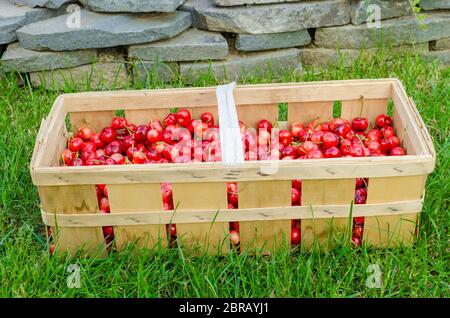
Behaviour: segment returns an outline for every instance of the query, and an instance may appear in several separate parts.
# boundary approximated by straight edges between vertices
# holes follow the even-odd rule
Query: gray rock
[[[311,38],[307,30],[300,30],[298,31],[281,33],[252,35],[250,34],[238,34],[236,38],[236,49],[242,51],[258,51],[281,48],[287,48],[306,45],[311,42]]]
[[[420,7],[426,10],[445,9],[450,9],[450,1],[448,0],[421,0],[420,3]]]
[[[191,17],[190,13],[177,11],[173,13],[161,14],[116,14],[96,13],[85,10],[81,10],[81,27],[77,28],[67,23],[69,15],[65,15],[39,22],[30,24],[21,28],[16,32],[20,42],[24,48],[35,50],[47,50],[58,51],[73,50],[89,48],[101,48],[132,44],[149,42],[172,37],[188,28],[191,24]]]
[[[15,71],[24,73],[56,69],[61,68],[68,68],[91,63],[96,60],[97,53],[96,50],[83,50],[63,52],[37,51],[33,51],[22,48],[19,43],[14,43],[9,45],[0,62],[3,66],[5,71]]]
[[[18,6],[6,0],[0,0],[0,44],[7,44],[12,42],[17,39],[16,34],[16,30],[25,25],[34,22],[46,19],[53,17],[59,13],[57,12],[46,9],[38,8],[31,8],[23,6]]]
[[[225,61],[207,63],[180,63],[180,77],[190,83],[191,82],[203,75],[208,74],[211,72],[215,75],[217,79],[224,80],[235,80],[249,75],[260,76],[269,74],[274,75],[279,75],[285,71],[294,70],[301,68],[300,57],[300,49],[286,49],[282,50],[235,55],[232,55]]]
[[[450,49],[450,37],[448,38],[440,39],[438,40],[433,43],[433,49],[438,50],[445,50]]]
[[[407,43],[419,43],[444,38],[450,36],[450,13],[429,13],[421,26],[415,17],[405,17],[387,20],[381,23],[381,28],[368,28],[366,24],[356,26],[350,25],[317,29],[315,36],[315,44],[319,47],[332,48],[341,47],[339,48],[358,49],[364,47],[366,48],[379,46],[382,42],[394,46]]]
[[[9,1],[19,5],[31,7],[31,8],[38,7],[43,7],[53,9],[57,9],[64,5],[65,4],[72,2],[74,2],[74,0],[9,0]]]
[[[233,6],[242,5],[263,4],[280,3],[285,2],[283,3],[290,2],[298,2],[302,0],[213,0],[214,4],[218,6]]]
[[[101,12],[172,12],[176,10],[185,0],[118,0],[79,0],[83,5],[91,10]]]
[[[354,63],[360,55],[364,58],[369,58],[379,53],[379,48],[372,48],[363,50],[351,49],[339,49],[341,50],[334,49],[310,47],[301,49],[302,55],[302,62],[304,66],[324,67],[331,65],[337,65],[342,61],[346,65],[350,65]],[[405,44],[387,49],[388,54],[391,53],[417,53],[422,54],[428,52],[428,41],[423,43],[411,44]]]
[[[254,34],[277,33],[295,31],[308,28],[347,24],[350,20],[350,8],[348,0],[329,0],[274,4],[251,6],[227,7],[218,7],[213,5],[212,0],[196,0],[186,6],[182,10],[192,10],[194,19],[194,26],[203,29],[215,31],[250,34]]]
[[[450,49],[446,49],[448,50],[434,51],[430,51],[424,55],[424,58],[429,61],[432,61],[437,60],[441,63],[443,67],[449,67],[450,65]]]
[[[169,61],[173,62],[178,61],[191,61],[210,60],[223,59],[228,56],[228,45],[226,40],[220,33],[210,32],[194,29],[190,29],[171,39],[146,44],[130,46],[128,50],[129,57],[142,60],[151,61]]]
[[[188,0],[178,8],[180,9],[178,10],[187,11],[193,13],[194,9],[194,7],[196,0]]]
[[[133,80],[135,84],[145,84],[149,82],[158,81],[169,82],[175,80],[178,76],[179,72],[179,68],[177,63],[166,63],[160,62],[142,61],[138,61],[133,66]]]
[[[29,74],[32,86],[43,86],[48,89],[53,90],[60,90],[68,87],[71,88],[77,87],[98,89],[113,88],[121,88],[125,87],[131,82],[127,72],[124,57],[116,50],[108,50],[99,53],[97,62],[72,68],[58,69],[51,71],[33,72]]]
[[[398,0],[394,1],[390,0],[352,0],[351,5],[351,22],[356,25],[367,22],[370,11],[368,15],[368,5],[375,5],[379,6],[381,15],[381,19],[387,19],[391,18],[404,16],[412,14],[412,8],[409,0]]]

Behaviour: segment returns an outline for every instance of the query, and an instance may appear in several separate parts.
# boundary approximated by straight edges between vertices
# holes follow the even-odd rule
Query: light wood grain
[[[161,189],[160,184],[127,184],[123,185],[107,185],[110,205],[112,215],[125,212],[154,211],[160,211],[163,209]],[[137,243],[137,247],[144,247],[149,249],[153,249],[159,244],[166,247],[168,244],[166,228],[164,222],[159,225],[144,225],[118,226],[114,227],[116,248],[123,249],[129,244]],[[166,214],[172,214],[168,210]]]
[[[100,133],[104,127],[111,127],[112,120],[115,116],[115,112],[109,110],[107,111],[100,111],[78,112],[73,112],[69,113],[71,123],[74,134],[76,134],[81,127],[86,127],[90,128],[93,132]]]
[[[42,208],[53,215],[58,214],[65,214],[69,213],[78,215],[98,213],[98,204],[95,192],[95,186],[70,186],[48,187],[38,187],[39,194]],[[61,253],[66,252],[74,256],[78,250],[85,255],[96,256],[94,255],[105,256],[106,250],[102,229],[101,227],[65,227],[55,223],[52,227],[52,231],[56,248],[56,252]]]
[[[250,208],[231,210],[222,210],[212,209],[196,210],[171,213],[162,210],[154,211],[140,211],[132,213],[92,214],[56,214],[42,211],[42,218],[45,224],[52,226],[57,225],[71,227],[91,227],[111,225],[116,226],[125,225],[166,224],[171,222],[179,224],[192,223],[199,223],[241,221],[269,221],[276,220],[309,219],[313,217],[316,219],[343,218],[349,217],[350,213],[350,204],[338,205],[331,205],[324,205],[284,207]],[[420,199],[412,201],[403,201],[387,203],[356,205],[353,208],[353,216],[385,216],[400,215],[404,213],[411,213],[422,209],[423,203]]]
[[[346,100],[342,101],[341,117],[346,119],[351,120],[356,117],[363,117],[367,118],[372,127],[375,125],[375,120],[378,115],[387,113],[388,103],[388,99],[368,99],[362,98],[355,100]]]
[[[266,119],[272,123],[276,122],[278,118],[278,104],[266,104],[244,105],[239,105],[238,103],[237,108],[238,119],[244,123],[247,128],[257,128],[258,122],[262,119]]]
[[[412,244],[414,241],[414,235],[416,226],[417,216],[421,209],[414,211],[405,211],[405,215],[365,217],[363,241],[373,245],[382,247],[395,246],[401,244]],[[400,200],[422,200],[426,180],[426,176],[411,176],[409,177],[381,178],[371,178],[369,181],[367,204],[394,202]],[[406,213],[408,212],[417,212],[415,213]]]
[[[288,121],[291,125],[293,122],[308,123],[315,120],[318,124],[329,120],[333,118],[333,101],[318,101],[316,102],[306,102],[300,103],[296,102],[292,102],[288,104]]]
[[[265,253],[270,253],[279,248],[287,247],[290,243],[290,238],[291,220],[273,220],[275,221],[244,222],[240,222],[241,251],[250,250]],[[287,181],[255,182],[238,182],[239,208],[243,209],[250,208],[279,207],[290,207],[291,203],[291,180]]]
[[[307,207],[326,204],[350,204],[354,198],[355,179],[341,179],[339,180],[303,180],[302,185],[302,204]],[[302,249],[306,249],[319,248],[326,249],[332,246],[335,240],[341,240],[347,237],[349,222],[349,217],[338,217],[326,219],[316,219],[314,215],[314,219],[302,219],[301,224],[301,245]]]
[[[194,184],[186,183],[173,184],[173,199],[176,210],[175,215],[187,213],[187,211],[206,209],[214,209],[216,213],[227,208],[227,195],[225,183],[198,183]],[[226,222],[215,222],[213,217],[210,223],[189,223],[177,224],[177,240],[180,245],[191,250],[196,250],[201,253],[206,250],[212,254],[219,252],[226,253],[230,250],[229,239],[229,224]]]

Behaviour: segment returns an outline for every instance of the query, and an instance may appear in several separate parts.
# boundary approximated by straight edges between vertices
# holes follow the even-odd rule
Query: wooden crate
[[[116,230],[116,246],[120,248],[139,239],[148,248],[158,243],[167,246],[164,224],[176,223],[183,246],[192,246],[198,243],[212,252],[219,251],[225,253],[229,251],[227,221],[240,221],[241,250],[258,248],[265,251],[282,246],[290,237],[290,219],[302,219],[302,246],[309,249],[316,243],[324,244],[336,233],[342,233],[348,226],[351,202],[354,196],[355,178],[369,178],[368,201],[366,205],[353,206],[352,216],[366,216],[363,241],[381,247],[413,243],[419,213],[422,209],[425,183],[435,164],[435,153],[430,136],[413,102],[407,95],[400,81],[393,79],[380,79],[238,86],[234,93],[239,118],[250,127],[255,127],[259,118],[277,120],[279,103],[286,103],[288,108],[288,122],[306,122],[313,119],[327,120],[333,118],[333,103],[341,101],[341,117],[351,119],[361,113],[373,122],[376,115],[387,112],[388,102],[392,100],[395,129],[409,155],[401,157],[379,157],[281,161],[250,161],[238,166],[226,166],[219,162],[207,163],[74,167],[59,167],[59,158],[66,145],[66,118],[70,120],[73,130],[85,125],[98,130],[109,125],[117,110],[124,110],[127,119],[138,124],[162,117],[173,107],[187,107],[196,118],[205,110],[217,115],[217,102],[215,88],[195,88],[67,94],[58,97],[48,117],[42,122],[31,163],[31,173],[34,184],[38,186],[44,223],[53,228],[56,238],[57,250],[73,253],[80,247],[89,252],[99,251],[103,245],[102,226],[114,226]],[[95,184],[108,184],[112,214],[100,214],[95,193]],[[174,213],[162,210],[161,182],[172,182],[174,203],[179,206]],[[290,207],[291,179],[303,179],[303,206]],[[227,210],[226,182],[237,182],[239,190],[239,210]]]

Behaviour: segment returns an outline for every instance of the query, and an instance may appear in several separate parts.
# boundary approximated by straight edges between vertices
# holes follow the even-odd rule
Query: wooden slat
[[[58,133],[56,134],[54,138],[57,139],[55,150],[53,156],[52,155],[51,166],[57,167],[61,165],[62,154],[65,149],[66,149],[67,145],[67,139],[68,133],[65,123],[60,129]]]
[[[252,208],[218,211],[214,209],[208,209],[189,211],[185,211],[173,214],[164,210],[152,211],[138,211],[133,213],[91,214],[76,215],[72,214],[56,215],[44,212],[42,209],[41,213],[44,224],[51,226],[58,224],[61,226],[74,227],[91,227],[113,225],[111,226],[126,225],[163,224],[175,223],[180,224],[197,222],[198,223],[243,221],[268,221],[277,220],[310,219],[313,214],[315,219],[328,219],[331,217],[348,217],[350,209],[350,204],[344,204],[342,205],[323,205],[305,206],[257,208]],[[380,216],[384,215],[389,216],[415,212],[422,209],[423,203],[420,199],[411,201],[404,201],[374,204],[354,205],[353,210],[353,216]]]
[[[173,195],[174,205],[176,210],[175,214],[181,214],[187,211],[203,209],[223,210],[227,209],[227,195],[225,183],[198,183],[194,184],[186,183],[177,183],[173,185]],[[230,250],[229,239],[229,224],[225,222],[214,222],[212,223],[199,223],[177,224],[177,240],[180,245],[189,249],[195,249],[199,248],[198,252],[203,252],[206,248],[209,253],[214,254],[218,252],[226,253]]]
[[[272,123],[274,123],[278,118],[278,104],[265,104],[243,105],[239,105],[238,103],[237,108],[238,119],[244,123],[248,128],[257,128],[258,122],[262,119],[266,119]]]
[[[46,187],[38,187],[42,208],[50,213],[67,214],[86,214],[97,213],[99,209],[94,185],[87,185],[85,186],[68,186]],[[59,227],[52,227],[53,234],[57,252],[67,252],[72,256],[80,249],[84,250],[89,255],[105,255],[106,252],[103,233],[101,227],[83,227],[79,228]]]
[[[415,213],[406,213],[403,215],[365,217],[363,241],[379,247],[395,246],[401,244],[412,244],[414,241],[414,236],[418,214],[422,210],[418,209]],[[394,177],[388,178],[371,178],[369,182],[367,204],[375,203],[414,200],[418,200],[422,198],[427,177],[424,175],[422,176]]]
[[[350,204],[354,197],[355,179],[343,179],[339,180],[303,180],[302,185],[302,204],[305,206],[313,206],[319,204]],[[302,219],[301,226],[301,246],[305,249],[310,249],[314,247],[329,248],[332,244],[334,239],[345,238],[349,223],[349,217],[338,217],[340,218],[320,219]]]
[[[163,209],[161,189],[160,184],[126,184],[124,185],[107,185],[111,211],[111,214],[130,212],[157,211]],[[114,227],[115,240],[117,249],[123,249],[129,244],[137,243],[137,246],[152,249],[159,244],[162,246],[167,246],[167,235],[165,225],[146,225],[118,226]],[[166,214],[172,214],[168,210]]]
[[[321,123],[333,118],[333,101],[319,101],[317,102],[305,102],[301,103],[297,102],[292,102],[288,104],[288,120],[289,124],[296,122],[307,123],[313,121],[317,121],[317,123]]]
[[[290,243],[291,220],[279,220],[276,221],[240,222],[240,237],[241,241],[240,245],[241,251],[245,251],[246,249],[259,251],[263,253],[269,253],[275,249],[288,246]],[[245,209],[246,208],[283,207],[289,207],[291,204],[291,189],[292,181],[273,181],[271,182],[238,182],[238,188],[239,208]]]
[[[356,100],[346,100],[342,101],[341,117],[346,119],[351,120],[356,117],[364,117],[368,119],[370,124],[374,125],[376,117],[381,114],[387,114],[388,99],[358,99]]]
[[[319,82],[271,84],[265,84],[238,86],[234,92],[236,105],[274,104],[296,102],[329,101],[351,99],[358,99],[362,96],[369,98],[390,98],[392,86],[396,79],[385,79],[381,80],[355,80]],[[114,110],[121,109],[145,109],[173,107],[183,100],[183,107],[203,107],[217,104],[214,86],[209,88],[194,88],[154,90],[103,92],[95,92],[71,94],[65,94],[67,111],[90,111],[110,109]]]
[[[161,109],[156,109],[134,110],[126,110],[125,113],[125,118],[129,121],[127,122],[133,123],[137,125],[148,124],[151,120],[156,119],[160,119],[162,122],[166,116],[170,113],[170,108],[165,108]]]
[[[429,174],[434,170],[435,160],[430,154],[420,156],[382,157],[350,158],[324,159],[321,160],[276,161],[277,168],[274,172],[272,161],[248,162],[236,167],[225,166],[221,163],[192,163],[183,165],[177,164],[163,164],[141,165],[107,166],[59,167],[35,168],[31,173],[34,185],[59,185],[82,184],[114,184],[137,183],[186,182],[198,183],[209,182],[254,181],[286,180],[299,179],[329,179],[371,177],[401,176]],[[263,173],[270,170],[272,173]]]
[[[87,127],[96,133],[100,133],[102,129],[106,127],[111,126],[112,120],[115,116],[114,111],[94,111],[90,112],[75,112],[69,113],[71,123],[73,131],[75,135],[80,127]]]

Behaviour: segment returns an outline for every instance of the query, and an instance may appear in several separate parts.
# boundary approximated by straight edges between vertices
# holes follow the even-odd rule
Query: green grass
[[[0,204],[0,297],[205,297],[445,297],[449,297],[449,175],[449,116],[450,112],[449,85],[450,71],[425,62],[419,56],[396,57],[388,61],[383,53],[369,60],[360,59],[348,68],[340,65],[314,72],[282,74],[281,82],[368,78],[399,77],[405,85],[409,95],[413,97],[433,137],[438,155],[436,170],[428,180],[424,210],[421,215],[420,234],[415,246],[388,250],[340,246],[326,253],[292,252],[281,252],[270,257],[242,255],[189,257],[178,250],[158,251],[137,256],[130,253],[115,254],[105,259],[89,259],[49,256],[47,251],[37,192],[31,181],[28,166],[41,118],[48,113],[56,94],[26,86],[20,88],[12,78],[0,79],[0,161],[1,165]],[[366,271],[370,264],[379,264],[384,282],[381,288],[367,288],[365,282],[369,275]],[[79,264],[81,268],[81,289],[71,289],[66,285],[68,264]],[[260,77],[247,77],[243,83],[258,83],[275,81],[270,73]],[[216,85],[216,81],[210,73],[194,84],[198,86]],[[153,77],[148,83],[151,88],[167,86]],[[172,86],[183,87],[182,81],[175,81]]]

